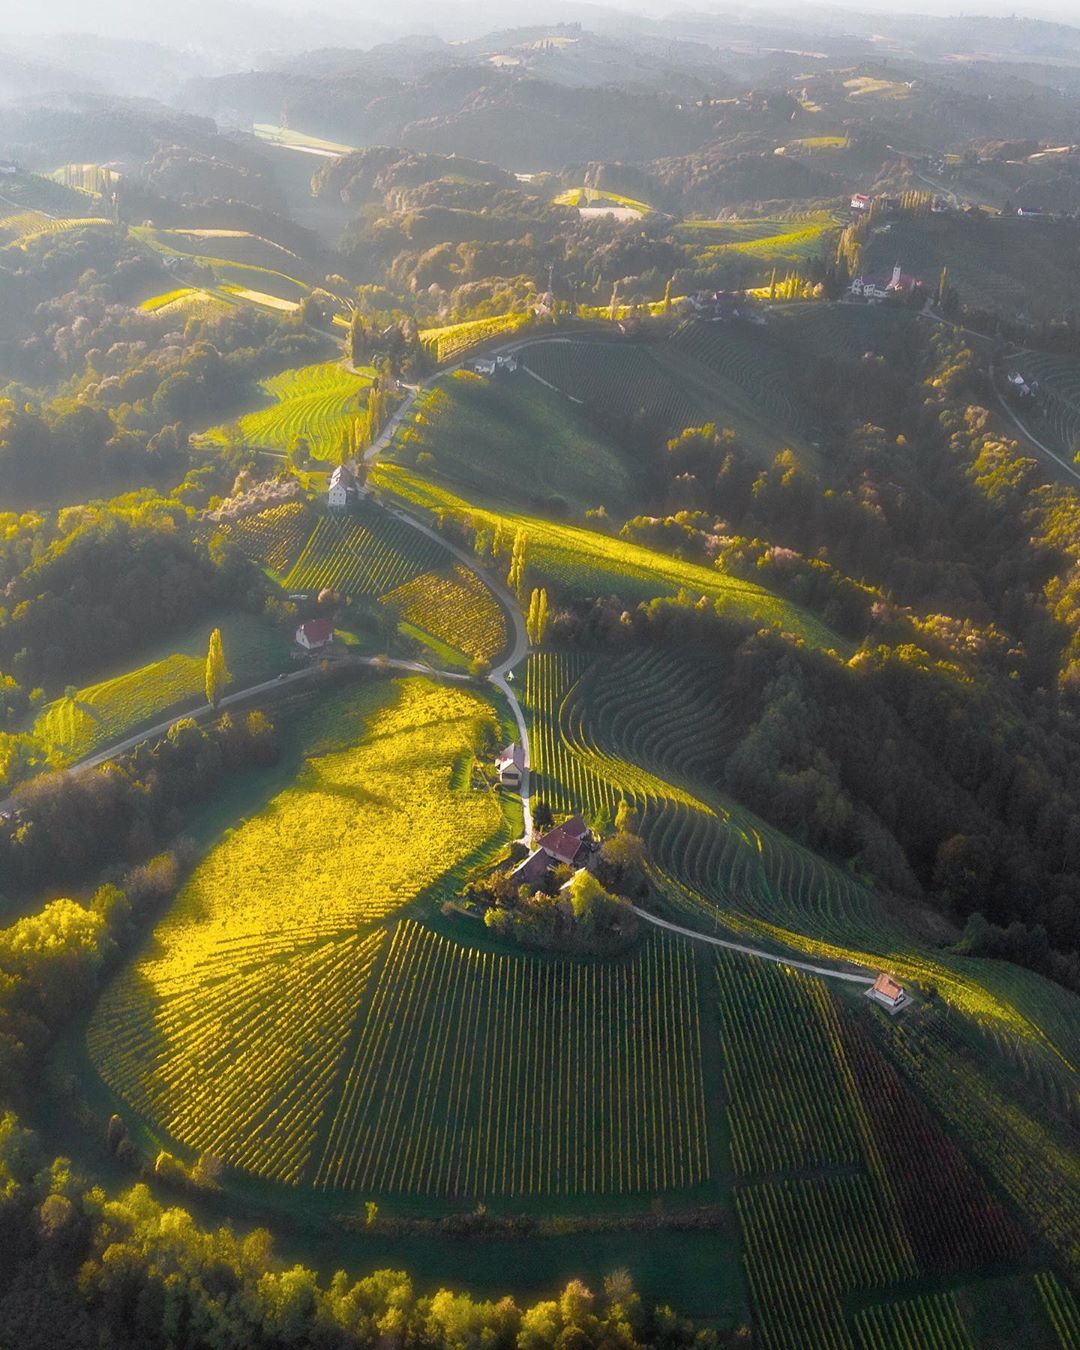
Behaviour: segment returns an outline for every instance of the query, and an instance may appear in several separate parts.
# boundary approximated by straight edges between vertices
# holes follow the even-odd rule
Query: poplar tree
[[[220,629],[215,627],[210,636],[205,671],[205,691],[208,704],[215,709],[218,707],[223,691],[231,679],[225,660]]]

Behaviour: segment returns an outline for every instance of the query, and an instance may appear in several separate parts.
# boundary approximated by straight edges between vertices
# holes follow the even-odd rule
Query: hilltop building
[[[508,746],[495,757],[495,765],[499,778],[500,784],[516,790],[520,788],[525,771],[525,757],[523,748],[515,743]]]
[[[347,464],[341,464],[334,469],[329,482],[327,503],[331,509],[338,511],[351,509],[359,499],[361,489],[355,472]]]
[[[329,645],[333,642],[334,630],[332,622],[327,619],[318,618],[305,621],[296,630],[295,639],[298,645],[308,651],[318,650]]]
[[[895,295],[908,296],[922,283],[919,279],[903,272],[901,264],[896,262],[890,278],[861,275],[852,281],[850,287],[851,295],[876,303]]]
[[[867,997],[885,1007],[891,1012],[897,1012],[907,1001],[907,996],[903,987],[889,974],[881,971],[873,984],[866,992]]]
[[[862,212],[866,212],[870,210],[872,203],[872,197],[866,194],[856,193],[851,197],[850,204],[851,211]]]

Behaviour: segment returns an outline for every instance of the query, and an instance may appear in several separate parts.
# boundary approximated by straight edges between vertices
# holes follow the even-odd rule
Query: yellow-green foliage
[[[145,957],[125,971],[98,1006],[88,1033],[90,1053],[102,1078],[132,1106],[190,1148],[208,1151],[241,1168],[285,1182],[296,1182],[304,1171],[369,970],[385,937],[381,927],[364,938],[356,928],[394,913],[468,858],[502,840],[507,828],[495,793],[471,787],[473,752],[496,729],[492,707],[476,693],[412,678],[341,690],[308,715],[304,730],[306,758],[294,782],[219,842],[189,879]]]
[[[522,529],[527,539],[529,572],[556,581],[560,587],[581,594],[618,594],[627,602],[684,592],[704,597],[736,616],[789,631],[818,646],[841,649],[846,645],[819,620],[761,587],[698,564],[682,561],[625,541],[576,526],[509,513],[503,515],[471,506],[468,502],[430,484],[402,466],[381,463],[373,472],[373,481],[419,506],[458,515],[492,534],[500,522],[511,535]]]
[[[470,756],[494,718],[489,705],[476,694],[415,678],[350,690],[328,701],[310,721],[307,761],[295,782],[218,846],[194,874],[157,937],[167,951],[186,954],[233,935],[289,930],[313,935],[348,930],[391,914],[504,827],[496,796],[455,786],[453,768],[462,756]]]
[[[509,335],[528,325],[532,316],[527,313],[513,313],[481,319],[420,331],[419,338],[438,363],[447,362],[459,357],[473,347],[489,339],[502,335]]]
[[[336,362],[329,361],[292,369],[262,381],[259,387],[273,405],[245,415],[239,421],[237,429],[243,445],[287,451],[301,438],[307,441],[312,457],[332,460],[338,457],[353,420],[359,412],[361,397],[374,378],[374,370],[355,375]],[[201,439],[209,445],[223,445],[229,442],[233,428],[219,426],[205,433]]]
[[[701,1058],[697,972],[689,944],[652,937],[635,958],[624,962],[556,962],[465,948],[415,923],[399,924],[364,1020],[316,1177],[316,1185],[361,1193],[397,1192],[448,1197],[623,1194],[673,1190],[706,1181],[710,1175]]]
[[[507,637],[505,615],[490,591],[471,569],[457,563],[449,574],[432,571],[413,579],[381,598],[383,603],[391,607],[405,620],[472,658],[487,662],[492,660],[506,647]]]
[[[47,747],[55,763],[66,763],[82,757],[140,727],[166,715],[173,709],[196,706],[203,693],[208,635],[215,625],[222,628],[225,656],[234,677],[256,678],[272,674],[286,659],[285,644],[267,624],[245,614],[235,614],[222,619],[219,625],[205,624],[157,659],[117,676],[86,687],[46,705],[34,723],[33,733]]]
[[[289,571],[314,528],[315,520],[305,502],[291,501],[234,520],[213,524],[213,530],[224,534],[243,551],[247,557],[264,565],[283,576]]]
[[[222,942],[217,951],[203,952],[199,963],[146,962],[111,986],[98,1007],[87,1035],[91,1056],[106,1082],[143,1116],[152,1119],[188,1148],[210,1154],[233,1166],[279,1182],[296,1184],[310,1156],[357,1003],[386,934],[378,930],[364,938],[348,933],[304,947],[302,937],[288,947]]]

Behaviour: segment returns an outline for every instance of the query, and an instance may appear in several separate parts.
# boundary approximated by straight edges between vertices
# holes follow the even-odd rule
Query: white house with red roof
[[[333,624],[329,619],[317,618],[306,620],[296,629],[295,639],[297,644],[306,650],[313,651],[325,647],[333,642],[334,630]]]
[[[868,194],[856,193],[851,197],[850,206],[851,210],[858,212],[868,212],[872,204],[872,198]]]
[[[899,1011],[908,1001],[904,988],[889,974],[885,972],[880,972],[874,983],[866,992],[866,996],[884,1007],[892,1013]]]
[[[909,296],[922,283],[919,279],[903,272],[902,265],[897,261],[889,278],[862,275],[851,281],[850,290],[851,295],[876,303],[895,295]]]

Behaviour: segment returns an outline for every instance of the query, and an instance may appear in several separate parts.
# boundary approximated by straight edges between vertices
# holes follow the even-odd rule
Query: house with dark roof
[[[580,814],[575,814],[540,838],[537,846],[546,852],[554,862],[570,865],[575,865],[583,853],[587,851],[591,835]]]
[[[515,789],[519,789],[526,769],[524,750],[520,745],[513,743],[498,754],[495,759],[495,767],[499,777],[500,784]]]
[[[885,972],[880,972],[874,983],[866,992],[866,996],[884,1007],[891,1012],[897,1012],[907,1001],[906,991],[892,976]]]
[[[592,834],[579,814],[575,814],[539,838],[533,851],[509,873],[510,878],[515,884],[534,886],[539,884],[552,866],[559,864],[578,867],[585,866],[595,846]]]
[[[341,464],[334,469],[328,484],[328,505],[335,510],[348,510],[359,498],[360,490],[356,473],[346,464]]]
[[[334,634],[333,624],[329,619],[318,618],[305,621],[296,630],[295,639],[298,645],[309,651],[320,649],[332,643]]]

